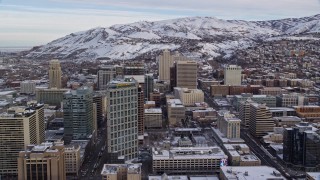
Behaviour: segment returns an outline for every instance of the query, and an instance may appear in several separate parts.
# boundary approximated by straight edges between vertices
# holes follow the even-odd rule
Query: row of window
[[[137,93],[137,89],[133,89],[129,90],[125,90],[112,92],[109,93],[109,97],[120,97],[127,96],[136,95]]]
[[[134,103],[129,103],[118,105],[120,104],[116,105],[111,105],[110,108],[110,112],[117,111],[121,111],[125,110],[125,111],[129,109],[130,107],[130,109],[137,108],[137,103],[136,103],[132,102]]]
[[[132,110],[118,112],[110,113],[110,117],[111,119],[119,117],[129,116],[130,117],[134,117],[136,116],[138,111],[136,110],[138,109],[130,109]]]

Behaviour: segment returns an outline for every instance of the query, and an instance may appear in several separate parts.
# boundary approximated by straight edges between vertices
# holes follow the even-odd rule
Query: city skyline
[[[259,20],[269,20],[287,18],[295,18],[314,15],[318,13],[320,6],[319,0],[308,0],[308,3],[301,1],[291,1],[285,0],[277,1],[273,0],[269,1],[258,1],[246,0],[240,2],[233,0],[227,2],[211,1],[205,0],[200,3],[194,0],[187,0],[182,3],[177,1],[152,1],[140,0],[132,1],[124,0],[120,1],[110,0],[106,2],[101,0],[90,1],[86,0],[77,1],[73,0],[46,0],[42,1],[38,0],[25,1],[17,0],[2,0],[0,3],[0,22],[3,26],[0,31],[0,47],[34,46],[45,44],[53,40],[71,33],[86,30],[97,27],[107,27],[116,24],[123,24],[146,20],[153,21],[194,16],[209,16],[224,19]]]

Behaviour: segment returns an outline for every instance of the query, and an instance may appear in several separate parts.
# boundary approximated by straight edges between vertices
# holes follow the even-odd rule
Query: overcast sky
[[[262,20],[266,20],[296,17],[301,17],[314,15],[320,13],[320,0],[156,0],[59,0],[0,0],[0,47],[25,46],[32,46],[45,44],[55,39],[74,32],[90,29],[98,26],[102,27],[145,20],[151,21],[190,16],[212,16],[223,19]]]

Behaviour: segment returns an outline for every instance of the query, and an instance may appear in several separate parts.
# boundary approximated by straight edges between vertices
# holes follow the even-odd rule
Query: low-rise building
[[[197,174],[201,173],[202,174],[209,173],[218,172],[220,168],[220,163],[223,161],[227,161],[227,157],[223,151],[218,147],[177,147],[175,148],[171,148],[170,150],[166,150],[154,148],[152,149],[153,157],[153,173],[160,174],[165,172],[168,174]]]
[[[18,158],[18,180],[41,179],[62,180],[66,180],[65,160],[64,157],[65,154],[63,142],[58,143],[43,143],[39,145],[29,145],[25,151],[20,151]]]
[[[264,95],[269,95],[276,96],[282,94],[286,94],[287,92],[286,90],[279,87],[266,87],[264,88],[259,90],[259,94]]]
[[[273,118],[275,123],[276,127],[292,127],[296,125],[294,124],[299,124],[301,122],[301,118],[300,118],[296,116],[284,116],[282,117],[275,117]]]
[[[35,94],[36,88],[36,83],[32,81],[24,81],[20,83],[20,93],[25,94]]]
[[[141,164],[104,164],[103,168],[101,172],[102,178],[102,180],[141,180]]]
[[[181,123],[182,122],[180,121],[185,119],[185,107],[181,102],[179,99],[168,99],[167,102],[167,108],[169,124],[171,126],[173,126]]]
[[[196,103],[199,103],[204,102],[204,94],[202,90],[196,89],[192,89],[176,87],[175,86],[174,91],[175,98],[180,99],[183,105],[186,106],[192,106]]]
[[[74,175],[78,176],[78,174],[80,169],[81,163],[80,150],[80,146],[78,145],[70,145],[65,147],[65,162],[66,174],[69,175]]]
[[[163,119],[162,118],[162,112],[161,108],[154,108],[150,109],[146,109],[145,108],[144,113],[145,116],[144,123],[145,128],[149,129],[152,128],[162,128]]]
[[[286,178],[282,176],[280,172],[278,172],[275,168],[267,166],[245,166],[247,167],[241,166],[236,166],[238,167],[232,166],[223,166],[225,167],[221,167],[220,174],[220,179],[223,180],[235,180],[233,179],[242,180],[254,179],[257,180],[270,180],[268,179],[277,180],[285,180]]]
[[[227,165],[238,166],[260,166],[261,164],[261,162],[259,158],[254,154],[250,151],[249,147],[245,144],[223,144],[223,148],[228,156],[229,164]]]
[[[297,113],[297,116],[301,118],[303,118],[306,120],[304,121],[311,122],[320,122],[320,106],[296,106],[294,107]]]

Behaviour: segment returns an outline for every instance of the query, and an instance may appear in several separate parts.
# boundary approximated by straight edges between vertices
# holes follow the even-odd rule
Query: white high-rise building
[[[137,83],[133,78],[127,79],[119,79],[110,81],[108,85],[107,92],[107,147],[108,153],[118,153],[118,156],[123,156],[126,160],[136,158],[138,151],[138,88]]]
[[[241,85],[241,76],[242,68],[240,66],[234,65],[230,65],[226,67],[225,66],[224,73],[224,85]]]

